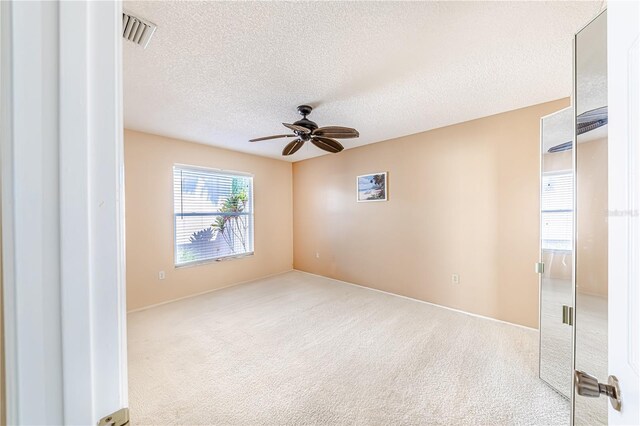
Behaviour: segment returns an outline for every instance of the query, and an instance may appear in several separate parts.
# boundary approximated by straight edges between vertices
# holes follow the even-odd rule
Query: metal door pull
[[[585,372],[576,370],[575,373],[575,388],[578,395],[589,397],[598,397],[603,394],[609,397],[611,405],[615,410],[620,411],[621,403],[621,396],[617,378],[612,375],[608,377],[608,384],[599,383],[597,378],[586,373]]]
[[[573,324],[573,308],[569,306],[565,305],[562,305],[562,323],[565,324],[572,326]]]

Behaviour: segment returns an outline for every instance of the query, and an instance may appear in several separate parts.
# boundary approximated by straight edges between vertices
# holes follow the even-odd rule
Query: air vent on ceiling
[[[146,48],[157,27],[155,24],[132,15],[126,12],[123,12],[122,34],[125,39],[135,43],[145,48]]]

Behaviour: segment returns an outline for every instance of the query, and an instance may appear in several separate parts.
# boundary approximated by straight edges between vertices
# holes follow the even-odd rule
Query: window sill
[[[254,252],[249,252],[247,253],[239,254],[204,260],[195,261],[178,264],[174,264],[174,269],[179,269],[198,266],[225,261],[241,259],[249,257],[254,256]]]
[[[571,253],[572,251],[572,249],[557,248],[542,248],[542,251],[545,252],[556,252],[567,253]]]

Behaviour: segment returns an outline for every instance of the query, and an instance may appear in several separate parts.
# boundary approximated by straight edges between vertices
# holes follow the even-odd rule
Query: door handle
[[[572,326],[573,324],[573,308],[569,306],[565,305],[562,305],[562,323],[565,324]]]
[[[610,403],[615,410],[620,411],[621,405],[621,394],[617,378],[611,374],[608,378],[608,384],[599,383],[597,378],[586,373],[585,372],[576,370],[574,373],[574,383],[577,394],[586,397],[594,397],[596,398],[603,394],[609,397]]]

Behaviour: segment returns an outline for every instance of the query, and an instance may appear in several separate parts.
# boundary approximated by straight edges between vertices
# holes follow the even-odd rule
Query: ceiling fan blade
[[[286,156],[291,155],[298,151],[302,146],[305,142],[299,139],[297,139],[293,141],[286,145],[282,152],[282,155]]]
[[[307,134],[311,132],[310,130],[305,127],[299,126],[294,124],[282,123],[284,126],[290,129],[298,132]]]
[[[346,127],[334,126],[325,126],[314,130],[313,135],[332,138],[355,138],[359,137],[359,132],[355,129]]]
[[[263,137],[249,140],[249,142],[255,142],[273,139],[285,137],[293,137],[297,135],[293,134],[284,134],[282,135],[278,135]]]
[[[341,152],[344,148],[339,142],[333,139],[324,137],[317,136],[313,136],[311,140],[312,143],[319,148],[332,153],[336,153]]]

